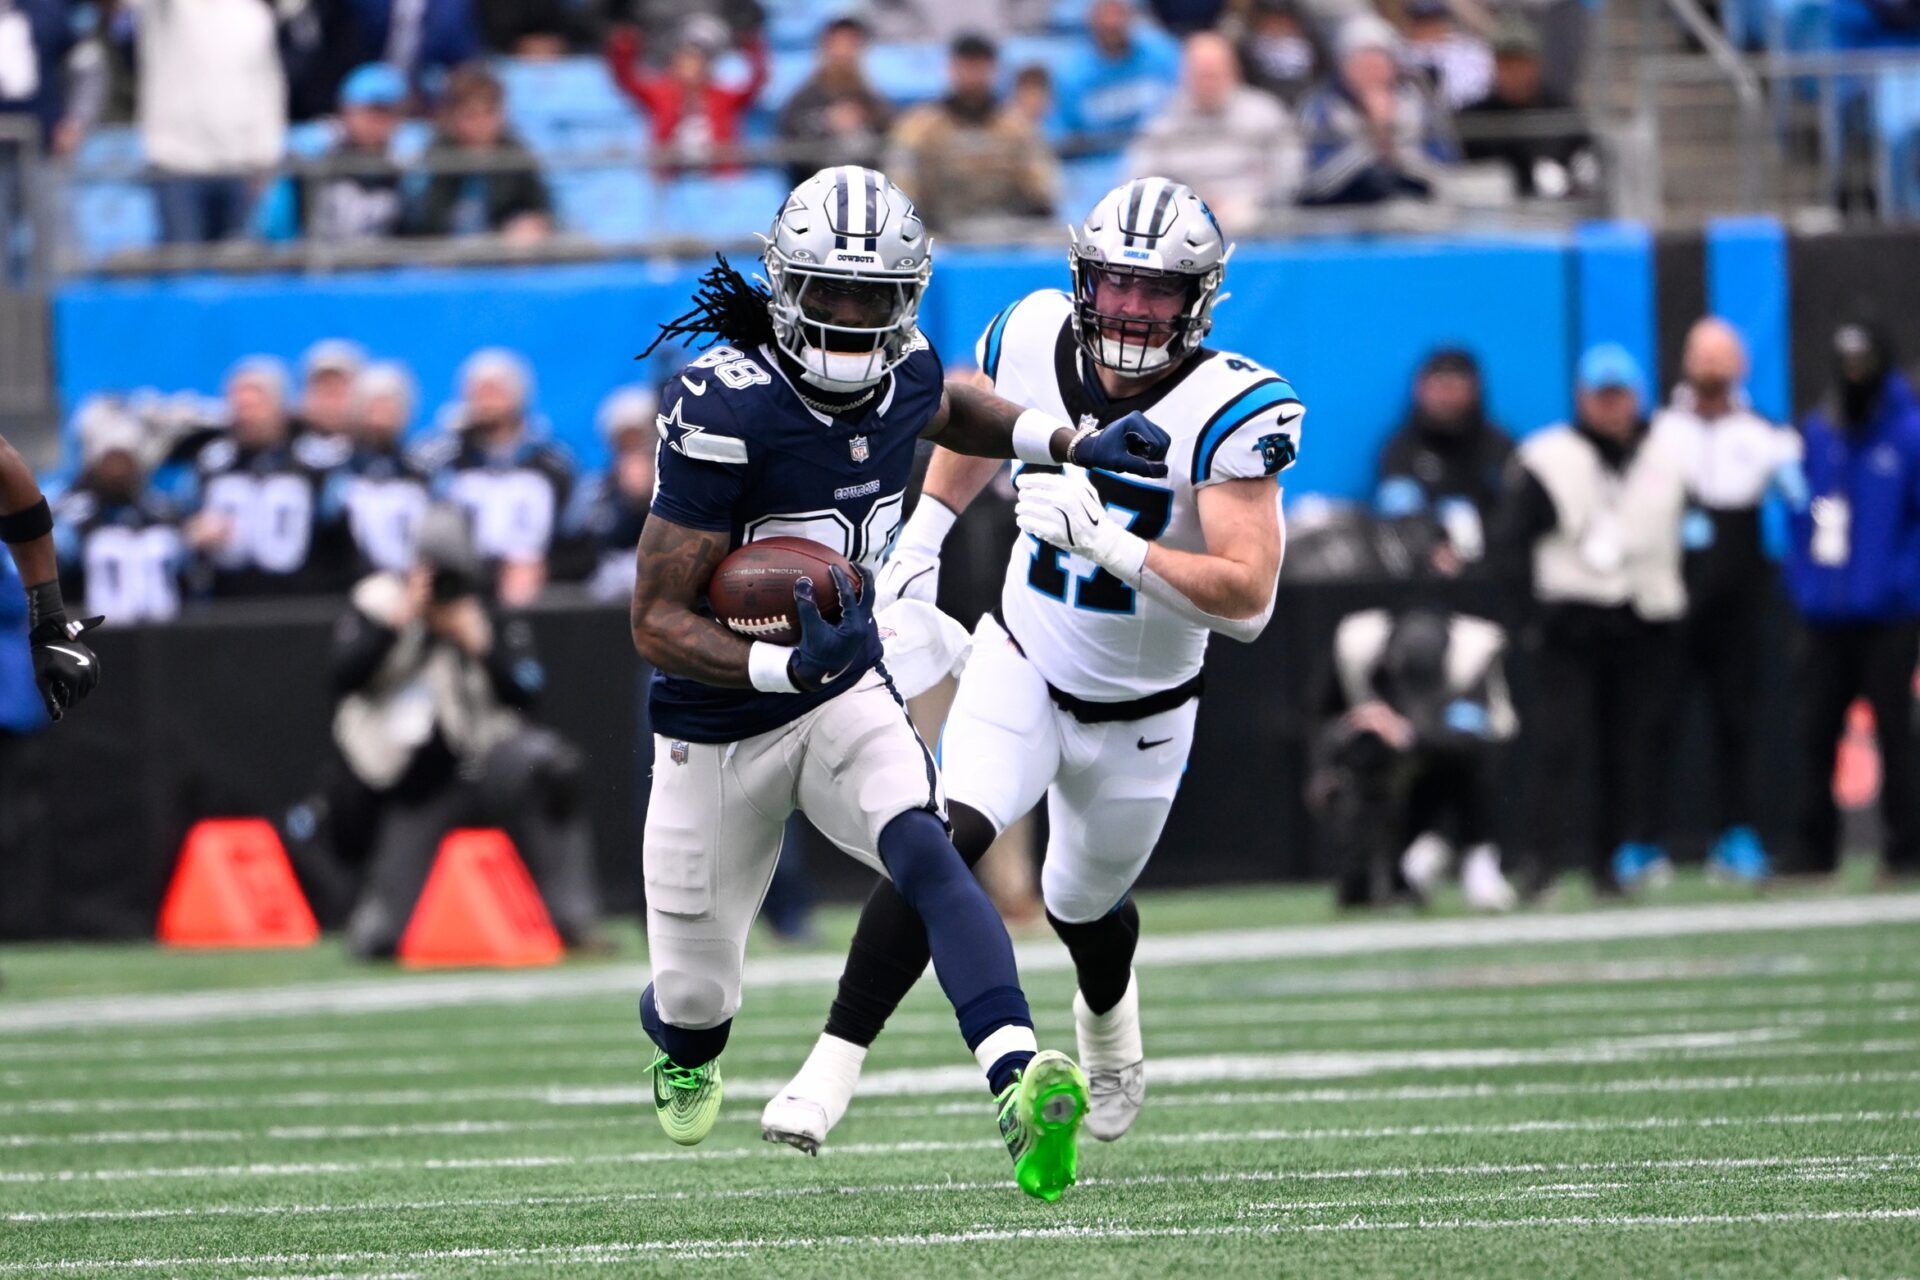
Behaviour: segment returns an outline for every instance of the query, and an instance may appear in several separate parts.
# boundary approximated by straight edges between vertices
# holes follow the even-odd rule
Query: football
[[[800,633],[793,593],[795,584],[804,576],[812,581],[817,606],[825,620],[837,622],[841,614],[839,592],[828,570],[838,566],[860,591],[860,574],[844,556],[820,543],[794,536],[778,536],[750,542],[729,554],[714,571],[706,593],[713,615],[737,634],[755,640],[786,645],[797,643]]]

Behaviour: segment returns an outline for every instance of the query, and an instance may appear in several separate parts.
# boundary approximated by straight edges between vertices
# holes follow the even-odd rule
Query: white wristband
[[[939,499],[923,494],[902,528],[896,546],[896,550],[919,551],[933,557],[938,557],[945,540],[957,520],[958,514]]]
[[[794,651],[792,647],[757,641],[750,646],[748,666],[751,686],[757,690],[770,693],[799,693],[799,689],[793,682],[788,670],[789,659]]]
[[[1054,457],[1052,450],[1052,441],[1055,433],[1067,424],[1037,409],[1028,408],[1019,415],[1012,430],[1012,445],[1014,457],[1025,462],[1041,465],[1057,465],[1061,460]]]

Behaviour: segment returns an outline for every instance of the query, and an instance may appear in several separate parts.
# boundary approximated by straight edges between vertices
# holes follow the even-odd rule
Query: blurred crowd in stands
[[[651,0],[9,0],[0,11],[0,110],[33,117],[51,154],[71,158],[101,121],[131,120],[138,130],[131,160],[151,194],[161,241],[179,243],[304,236],[328,240],[490,234],[521,242],[568,230],[542,167],[563,150],[518,135],[505,68],[595,56],[644,129],[644,165],[656,181],[691,173],[783,172],[792,180],[828,163],[857,162],[884,166],[947,234],[975,220],[1065,215],[1061,161],[1097,157],[1188,181],[1238,226],[1296,205],[1345,205],[1443,197],[1449,172],[1476,163],[1519,198],[1592,195],[1601,177],[1597,149],[1573,106],[1586,18],[1583,0],[1161,0],[1019,0],[963,5],[910,1]],[[876,48],[911,56],[922,73],[884,90],[868,65]],[[812,62],[769,100],[778,55]],[[1510,127],[1518,112],[1552,113],[1529,127]],[[425,144],[400,138],[417,121]]]

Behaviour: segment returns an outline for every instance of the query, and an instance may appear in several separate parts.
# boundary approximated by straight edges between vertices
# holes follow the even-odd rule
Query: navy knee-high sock
[[[1009,1026],[1032,1028],[1029,1006],[1020,986],[1011,942],[991,902],[953,846],[938,818],[927,811],[915,810],[897,816],[880,832],[879,854],[902,898],[916,911],[925,926],[936,975],[954,1010],[968,1047],[976,1051],[991,1034]],[[990,1086],[997,1095],[1032,1056],[1031,1049],[1005,1053],[987,1066]]]
[[[731,1018],[712,1028],[696,1029],[680,1028],[666,1022],[657,1009],[653,984],[649,983],[640,999],[640,1012],[643,1028],[655,1044],[678,1066],[691,1068],[704,1065],[718,1057],[725,1047],[730,1033]]]

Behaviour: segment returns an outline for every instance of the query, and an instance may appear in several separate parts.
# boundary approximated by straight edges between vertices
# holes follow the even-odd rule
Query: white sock
[[[868,1048],[829,1034],[823,1033],[785,1092],[805,1097],[820,1104],[826,1110],[829,1127],[836,1125],[843,1116],[854,1094]]]
[[[1008,1054],[1023,1051],[1032,1054],[1038,1052],[1036,1036],[1032,1028],[1015,1025],[1006,1025],[989,1034],[974,1050],[977,1061],[983,1072],[991,1072],[995,1064]]]
[[[1102,1014],[1093,1014],[1081,993],[1076,991],[1073,1004],[1079,1044],[1085,1066],[1090,1063],[1101,1068],[1126,1066],[1142,1060],[1144,1056],[1140,1018],[1137,977],[1130,972],[1128,985],[1121,999],[1113,1008]]]

